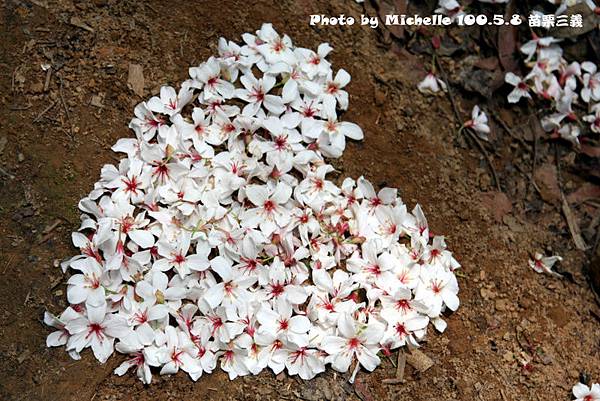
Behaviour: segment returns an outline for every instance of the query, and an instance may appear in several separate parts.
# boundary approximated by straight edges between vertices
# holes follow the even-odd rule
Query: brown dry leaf
[[[586,250],[587,246],[581,235],[581,233],[578,222],[571,209],[566,199],[563,194],[562,199],[562,211],[565,216],[571,234],[574,242],[577,248],[581,250]]]
[[[415,349],[406,354],[406,362],[418,371],[422,373],[431,368],[434,364],[433,360],[421,351],[417,349]]]
[[[560,189],[558,184],[556,167],[552,164],[546,163],[538,168],[535,172],[535,181],[540,190],[540,194],[543,200],[551,204],[556,204],[559,199],[560,201]]]
[[[590,183],[585,183],[577,189],[571,193],[567,197],[567,201],[571,204],[578,204],[587,200],[600,198],[600,186],[595,185]]]
[[[600,147],[591,146],[591,145],[582,144],[580,149],[582,153],[590,157],[600,157]]]
[[[477,60],[474,64],[474,66],[480,69],[491,71],[498,69],[499,65],[499,61],[497,57],[493,56],[491,57],[485,58]]]
[[[518,32],[516,27],[518,26],[510,25],[498,30],[497,49],[498,47],[498,56],[500,63],[505,71],[516,71],[518,68],[518,63],[515,57],[515,53],[517,50],[517,44],[516,46]],[[514,11],[514,2],[511,2],[507,8],[505,14],[505,20],[509,21]]]
[[[480,197],[482,206],[486,209],[493,215],[494,219],[498,222],[502,222],[504,216],[512,211],[512,204],[509,198],[503,192],[493,191],[482,193]]]
[[[380,26],[385,22],[386,15],[397,14],[406,14],[407,8],[408,0],[380,0],[376,2],[378,16],[380,20]],[[401,25],[384,25],[387,30],[396,38],[401,40],[404,36],[404,27]]]
[[[136,94],[141,97],[145,96],[144,95],[144,89],[145,83],[142,66],[138,64],[130,63],[129,68],[127,84],[130,89]]]
[[[549,32],[550,36],[562,38],[572,38],[590,32],[596,28],[600,20],[598,16],[584,3],[580,3],[572,6],[563,12],[563,15],[568,15],[570,20],[571,15],[581,15],[583,20],[583,27],[553,27]]]

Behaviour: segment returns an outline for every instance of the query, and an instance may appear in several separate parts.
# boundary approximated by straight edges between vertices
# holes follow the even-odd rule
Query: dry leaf
[[[418,371],[420,372],[424,372],[433,366],[434,364],[433,360],[421,351],[417,349],[409,351],[406,356],[406,362]]]
[[[539,188],[541,196],[544,201],[555,205],[560,198],[560,191],[558,183],[556,167],[552,164],[546,163],[538,168],[535,172],[534,179]]]
[[[578,204],[587,200],[592,199],[600,198],[600,186],[594,185],[590,183],[585,183],[573,192],[568,195],[567,199],[570,204]]]
[[[130,63],[129,66],[128,79],[127,83],[129,88],[136,94],[141,97],[145,96],[144,95],[144,87],[145,83],[143,73],[143,69],[141,65],[137,64]]]

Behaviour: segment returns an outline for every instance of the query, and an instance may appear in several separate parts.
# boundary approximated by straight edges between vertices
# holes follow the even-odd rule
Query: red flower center
[[[285,320],[281,320],[277,323],[279,323],[279,330],[287,330],[289,326],[289,323],[287,319],[283,319]]]
[[[274,297],[278,297],[280,295],[284,292],[284,288],[283,284],[277,283],[276,284],[272,284],[270,285],[271,289],[270,291],[272,296]]]
[[[271,212],[275,209],[275,205],[271,200],[267,200],[263,205],[263,207],[267,212]]]

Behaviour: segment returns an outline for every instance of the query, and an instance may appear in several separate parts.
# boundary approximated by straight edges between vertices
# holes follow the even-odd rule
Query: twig
[[[403,349],[400,349],[398,353],[398,358],[396,367],[396,371],[395,378],[386,379],[382,380],[382,383],[387,384],[399,384],[404,383],[404,373],[406,362],[406,355]]]
[[[444,69],[440,62],[438,56],[437,58],[437,54],[434,58],[436,62],[436,64],[440,71],[442,75],[442,77],[445,82],[446,86],[446,93],[447,93],[453,109],[454,114],[458,124],[460,125],[462,122],[458,109],[451,91],[448,79]],[[435,51],[434,49],[434,53],[435,55]]]
[[[497,188],[499,192],[503,192],[502,191],[498,177],[489,155],[487,151],[481,143],[477,137],[469,128],[465,129],[474,141],[481,152],[484,156],[489,166]],[[451,91],[449,82],[446,74],[438,58],[439,57],[434,57],[437,65],[441,73],[446,85],[446,92],[451,103],[454,114],[458,124],[460,125],[462,120],[457,106]]]
[[[73,140],[74,138],[73,127],[67,105],[64,98],[63,91],[63,80],[62,75],[58,75],[60,82],[59,95],[66,114],[67,119],[70,127],[69,134],[70,139]]]
[[[29,109],[33,106],[30,104],[23,106],[17,105],[13,105],[9,106],[9,109],[12,111],[24,111]]]
[[[534,186],[535,185],[536,185],[535,179],[535,175],[537,162],[538,142],[538,137],[537,130],[534,129],[534,137],[532,163],[532,167],[531,180]]]
[[[43,235],[38,242],[38,245],[43,243],[47,241],[52,237],[52,232],[63,222],[59,219],[57,219],[54,223],[49,226],[43,231]]]
[[[2,273],[4,274],[7,270],[10,265],[13,261],[15,257],[14,255],[11,255],[6,263]]]
[[[470,128],[466,128],[465,130],[476,144],[482,154],[485,158],[487,162],[493,177],[496,187],[499,192],[503,192],[502,191],[498,177],[498,176],[494,167],[491,159],[487,151],[484,147],[479,140],[476,135]]]
[[[0,174],[1,174],[7,177],[12,180],[15,179],[15,176],[11,174],[7,171],[0,167]]]
[[[575,244],[577,248],[584,251],[587,249],[587,245],[581,235],[580,229],[575,217],[561,189],[562,206],[562,210],[565,217],[572,237]]]
[[[532,178],[529,173],[526,173],[518,164],[514,164],[515,169],[520,173],[527,179],[530,181],[531,181],[532,185],[539,195],[541,196],[541,191],[537,184]]]
[[[521,137],[517,136],[504,120],[498,115],[494,113],[492,113],[493,118],[500,124],[503,128],[512,138],[518,142],[529,151],[531,151],[531,146],[524,141]]]
[[[44,86],[43,91],[46,92],[48,91],[51,80],[52,71],[52,67],[51,67],[47,69]]]
[[[53,102],[42,111],[33,121],[33,123],[35,123],[41,119],[47,112],[55,106],[58,101],[57,100]]]
[[[562,182],[561,170],[560,165],[560,156],[558,147],[554,143],[555,155],[555,161],[557,169],[557,179],[560,193],[562,201],[562,211],[564,215],[571,234],[573,240],[577,248],[584,251],[588,248],[584,240],[581,235],[580,227],[564,194]]]

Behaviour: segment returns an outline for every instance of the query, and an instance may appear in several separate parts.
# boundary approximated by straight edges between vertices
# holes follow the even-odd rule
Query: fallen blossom
[[[442,80],[438,78],[432,73],[428,73],[424,79],[418,85],[418,90],[425,94],[431,94],[439,92],[441,90],[446,92],[446,84]]]
[[[563,260],[562,257],[557,255],[553,256],[547,257],[540,253],[535,253],[534,258],[529,261],[529,265],[532,269],[538,273],[544,273],[554,275],[558,277],[562,277],[560,274],[552,270],[552,268],[556,262],[559,262]]]
[[[482,139],[487,140],[488,138],[487,136],[490,132],[490,128],[488,124],[488,118],[485,112],[481,111],[478,105],[473,107],[472,114],[472,118],[464,123],[462,127],[473,129]]]
[[[595,383],[590,386],[581,383],[577,383],[572,390],[573,396],[575,397],[575,401],[600,401],[600,384]]]

